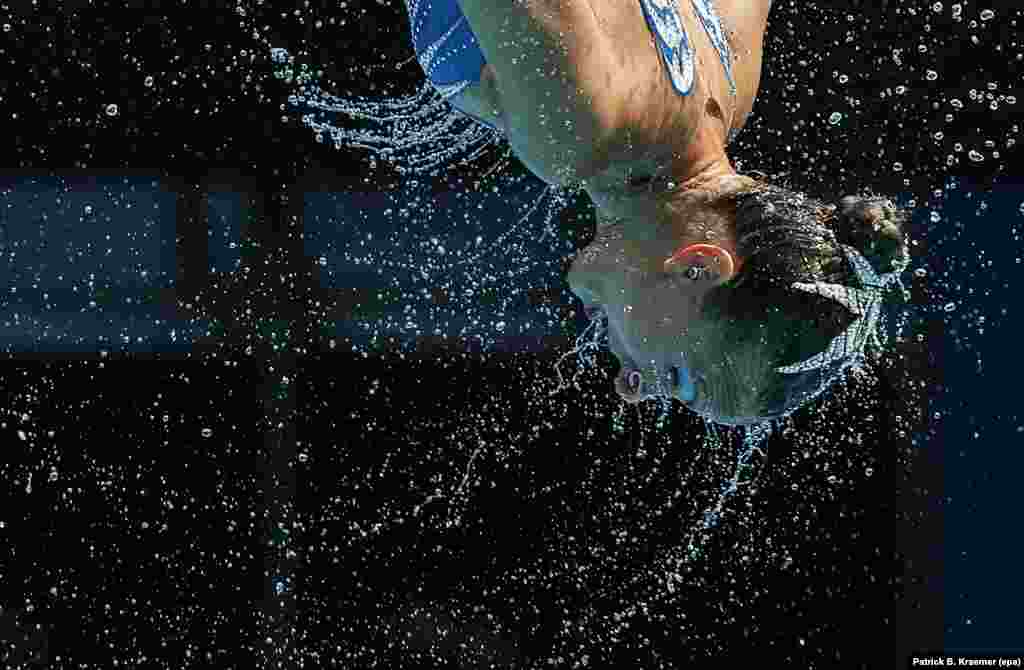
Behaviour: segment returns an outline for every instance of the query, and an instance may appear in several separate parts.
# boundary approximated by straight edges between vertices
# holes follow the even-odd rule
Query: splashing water
[[[276,77],[295,86],[287,101],[292,110],[321,143],[329,142],[335,149],[358,147],[372,152],[373,156],[391,164],[399,174],[439,176],[449,164],[473,161],[504,140],[499,132],[475,123],[450,106],[448,99],[459,91],[439,91],[426,81],[414,95],[389,99],[343,98],[326,93],[308,66],[294,67],[295,58],[285,49],[273,48],[271,54]],[[386,259],[378,256],[371,261],[379,266],[412,270],[410,280],[436,286],[451,286],[453,275],[464,274],[471,291],[453,300],[452,308],[472,314],[479,307],[471,297],[489,286],[504,288],[513,275],[507,271],[486,272],[481,269],[500,255],[520,278],[523,270],[543,265],[560,267],[563,257],[552,258],[555,245],[548,248],[547,258],[528,245],[548,240],[553,245],[558,243],[553,222],[577,192],[548,185],[516,221],[488,244],[482,244],[480,236],[472,253],[436,253],[427,258]],[[653,576],[661,583],[663,596],[671,595],[683,580],[684,566],[703,558],[702,540],[719,525],[729,500],[742,488],[750,484],[753,454],[765,455],[762,445],[774,431],[775,421],[742,428],[742,445],[731,459],[731,473],[684,534],[684,540],[654,558],[651,564],[635,571],[634,576],[597,595],[594,602],[611,598],[631,604],[611,618],[622,622],[649,604],[626,595],[636,584]],[[596,354],[607,347],[607,325],[599,317],[575,338],[573,349],[560,356],[553,368],[558,383],[546,394],[549,399],[571,386],[581,392],[578,380],[587,369],[593,369]],[[473,449],[457,488],[449,492],[437,488],[412,510],[415,518],[430,502],[467,500],[471,469],[484,443]],[[705,419],[705,439],[694,460],[725,450],[715,425]],[[527,230],[527,223],[547,195],[551,195],[539,235]],[[671,398],[660,396],[655,428],[661,432],[674,406]],[[623,434],[628,407],[624,402],[610,419],[617,433]],[[564,378],[560,367],[574,353],[579,367],[570,380]],[[488,345],[508,326],[503,322],[491,322],[491,337],[479,336]],[[407,329],[419,333],[426,328],[407,314]],[[391,524],[387,521],[375,525],[364,537],[382,532]],[[471,316],[476,335],[488,324]],[[485,172],[485,179],[501,167],[500,161]],[[461,511],[456,510],[454,525],[461,525]],[[502,187],[513,185],[512,179],[504,181]],[[505,163],[510,154],[506,146]]]
[[[773,432],[773,421],[751,426],[743,426],[743,445],[736,457],[731,476],[721,485],[717,499],[707,507],[686,535],[686,553],[684,557],[674,556],[661,559],[667,572],[666,588],[672,593],[674,580],[682,581],[677,570],[689,560],[700,556],[700,541],[703,533],[718,526],[725,505],[728,499],[749,482],[749,473],[753,466],[750,461],[755,452],[765,456],[761,447]],[[557,387],[549,392],[549,396],[553,396],[567,387],[560,370],[561,363],[572,354],[576,354],[579,368],[570,382],[576,390],[581,391],[577,380],[583,369],[594,367],[593,356],[607,346],[607,321],[599,316],[591,320],[590,324],[576,340],[574,348],[561,356],[554,366],[558,381]],[[659,404],[655,428],[660,431],[672,408],[672,402],[666,394],[658,394],[654,398]],[[705,452],[721,448],[721,442],[714,428],[715,424],[705,418],[705,442],[702,448]],[[620,414],[616,423],[620,433],[623,429]]]
[[[352,147],[367,149],[391,164],[401,174],[437,174],[438,169],[453,162],[456,157],[468,153],[461,161],[466,163],[476,158],[499,136],[497,132],[469,121],[460,114],[454,113],[446,98],[437,92],[430,83],[425,83],[416,94],[396,99],[368,100],[342,98],[326,93],[312,77],[306,74],[307,67],[294,80],[299,89],[287,98],[289,105],[300,112],[303,124],[314,131],[317,141],[323,143],[328,136],[335,148]],[[271,56],[277,78],[289,81],[294,73],[294,58],[286,49],[272,48]],[[365,130],[346,128],[340,124],[347,118],[350,124],[360,121],[385,128]]]
[[[297,86],[297,91],[288,97],[288,104],[300,114],[303,124],[314,132],[318,142],[329,140],[335,148],[356,147],[365,149],[391,164],[400,175],[436,174],[457,160],[464,162],[474,160],[502,138],[499,132],[470,121],[447,102],[458,90],[439,91],[426,81],[415,94],[395,99],[368,100],[335,96],[325,93],[307,66],[294,67],[295,59],[286,49],[271,48],[276,77]],[[667,570],[699,555],[700,534],[717,526],[727,500],[748,482],[740,480],[750,468],[750,458],[771,433],[770,424],[744,428],[744,447],[736,457],[732,476],[722,484],[717,499],[708,506],[689,533],[685,556],[663,558]],[[607,347],[607,328],[603,319],[594,319],[576,339],[574,348],[562,355],[553,367],[559,383],[547,395],[554,396],[571,385],[579,392],[578,378],[586,368],[594,368],[594,354]],[[567,205],[573,191],[549,185],[520,219],[492,242],[465,258],[441,265],[432,262],[414,265],[420,270],[432,266],[431,279],[452,272],[456,267],[478,261],[494,249],[509,251],[505,243],[513,234],[521,231],[546,194],[552,196],[545,216],[543,238],[553,229],[552,221]],[[660,395],[656,428],[661,428],[672,409],[672,400]],[[569,382],[564,381],[560,367],[574,353],[580,366]],[[707,422],[705,450],[720,445],[711,423]],[[612,418],[618,432],[624,432],[622,412]],[[344,127],[368,122],[370,129]],[[679,574],[669,572],[668,588]],[[432,499],[444,497],[436,493]]]
[[[375,167],[378,157],[409,178],[402,189],[418,187],[417,176],[438,176],[449,166],[473,161],[503,140],[501,133],[477,124],[452,107],[447,100],[457,91],[438,92],[429,81],[411,96],[374,100],[338,97],[325,92],[307,66],[295,67],[295,58],[286,49],[270,48],[276,77],[295,87],[287,103],[321,143],[328,140],[335,149],[359,147],[373,153],[369,167]],[[398,242],[365,260],[368,264],[412,271],[409,280],[435,287],[451,285],[455,276],[475,293],[503,287],[508,275],[494,264],[498,259],[505,268],[514,267],[517,275],[547,267],[554,268],[560,261],[550,253],[572,253],[572,243],[559,239],[555,231],[557,217],[580,189],[546,186],[520,209],[518,219],[510,225],[501,225],[502,233],[487,243],[479,234],[471,248],[448,253],[448,245],[433,237],[430,245]],[[487,345],[493,344],[496,337],[507,336],[511,325],[499,319],[490,322],[491,333],[480,338]],[[500,181],[489,190],[506,193],[526,179],[497,174]],[[507,145],[496,163],[486,170],[481,180],[487,179],[510,160],[511,152]],[[539,234],[526,228],[547,197]],[[458,301],[461,312],[456,321],[479,308],[471,299]],[[430,246],[430,254],[410,258],[409,248]],[[401,218],[408,217],[408,202],[395,201]],[[507,296],[500,296],[500,312],[510,312]],[[434,213],[434,205],[428,201],[417,213]],[[384,256],[404,250],[402,258],[391,260]],[[478,318],[475,325],[487,330],[486,319]],[[438,336],[443,329],[418,327],[415,331],[432,330]],[[410,234],[425,230],[425,226],[417,225]],[[494,267],[494,272],[483,271],[482,264]],[[512,209],[510,197],[504,208]]]

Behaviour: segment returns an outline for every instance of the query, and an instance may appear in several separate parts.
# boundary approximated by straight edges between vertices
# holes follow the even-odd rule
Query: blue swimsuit
[[[471,28],[456,0],[405,0],[410,19],[414,46],[421,67],[436,89],[446,98],[454,96],[471,84],[478,83],[485,59]],[[676,91],[684,97],[690,93],[695,77],[695,54],[677,10],[675,0],[639,0],[649,27],[653,34],[669,77]],[[694,9],[718,53],[730,84],[731,93],[735,96],[736,90],[732,72],[731,50],[721,23],[709,0],[691,0]]]

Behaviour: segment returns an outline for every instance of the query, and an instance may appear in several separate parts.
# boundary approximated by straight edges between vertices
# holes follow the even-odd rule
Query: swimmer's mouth
[[[671,397],[679,400],[692,409],[699,412],[699,408],[702,397],[700,390],[702,377],[697,376],[690,386],[688,394],[683,378],[684,374],[679,366],[671,365],[661,369],[658,373],[660,384],[651,384],[650,390],[640,388],[643,383],[643,376],[638,367],[630,363],[629,370],[625,377],[626,387],[632,393],[640,394],[644,397]]]
[[[693,380],[684,379],[685,374],[678,365],[667,365],[658,369],[659,383],[653,385],[649,392],[641,388],[643,375],[631,356],[625,353],[625,348],[620,345],[616,353],[617,331],[613,328],[609,334],[612,342],[613,351],[622,361],[627,361],[626,386],[631,393],[639,394],[640,390],[646,391],[643,397],[671,397],[677,399],[695,412],[701,413],[704,397],[702,389],[704,381],[703,375],[691,373]],[[573,290],[582,298],[585,316],[591,321],[603,317],[604,309],[596,303],[589,301],[592,297],[587,289],[578,288]]]
[[[701,398],[700,389],[702,377],[698,375],[694,375],[694,379],[689,383],[690,388],[688,394],[682,380],[683,374],[679,366],[669,366],[667,374],[673,397],[678,399],[692,409],[697,410],[698,404],[697,400]]]

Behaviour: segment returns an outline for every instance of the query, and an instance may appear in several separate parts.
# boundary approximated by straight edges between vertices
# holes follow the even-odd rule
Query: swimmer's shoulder
[[[613,55],[609,61],[618,65],[606,76],[620,79],[615,86],[608,86],[607,93],[616,96],[625,107],[620,107],[620,125],[631,128],[652,124],[651,116],[679,117],[671,121],[658,121],[678,133],[680,122],[689,129],[695,121],[688,107],[704,107],[696,94],[682,99],[670,88],[639,0],[586,0]],[[732,70],[736,86],[735,100],[726,94],[728,83],[720,66],[719,56],[699,23],[691,0],[677,0],[692,44],[699,50],[701,66],[709,71],[697,74],[713,87],[709,94],[729,108],[732,132],[737,132],[743,128],[751,111],[759,89],[762,65],[763,40],[772,0],[697,0],[710,3],[722,22],[733,56]]]
[[[714,5],[722,20],[724,29],[733,52],[733,74],[737,89],[736,102],[736,111],[732,123],[732,132],[738,132],[744,127],[751,112],[759,90],[762,69],[763,41],[772,0],[715,0]]]
[[[632,160],[636,149],[685,145],[704,115],[704,105],[694,97],[682,99],[670,87],[638,0],[458,0],[488,61],[488,76],[453,105],[502,129],[515,153],[542,180],[563,185],[598,174],[615,163]],[[713,0],[717,11],[723,19],[735,56],[736,99],[729,101],[728,119],[737,132],[747,120],[759,87],[763,36],[770,0]],[[704,61],[718,64],[717,54],[706,54]],[[697,33],[695,17],[688,17],[689,29]],[[725,77],[715,74],[716,91]]]
[[[489,65],[488,76],[482,78],[478,93],[484,106],[499,109],[497,116],[513,151],[534,173],[549,183],[565,184],[580,180],[592,169],[598,154],[623,125],[621,109],[625,91],[635,77],[628,76],[614,37],[606,33],[592,4],[601,0],[458,0]],[[615,0],[612,4],[622,8],[627,0]]]

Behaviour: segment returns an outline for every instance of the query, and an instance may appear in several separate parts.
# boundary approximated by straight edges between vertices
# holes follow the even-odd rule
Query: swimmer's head
[[[580,252],[567,279],[586,306],[607,319],[610,349],[622,365],[614,387],[628,403],[662,395],[673,396],[711,421],[729,425],[751,425],[787,415],[812,396],[818,375],[786,375],[775,370],[818,354],[857,317],[836,301],[792,289],[792,283],[821,281],[852,286],[858,283],[839,243],[856,247],[881,271],[905,248],[901,227],[906,218],[882,198],[845,198],[837,208],[757,179],[728,174],[664,199],[659,222],[642,224],[625,217],[601,221],[593,242]]]

